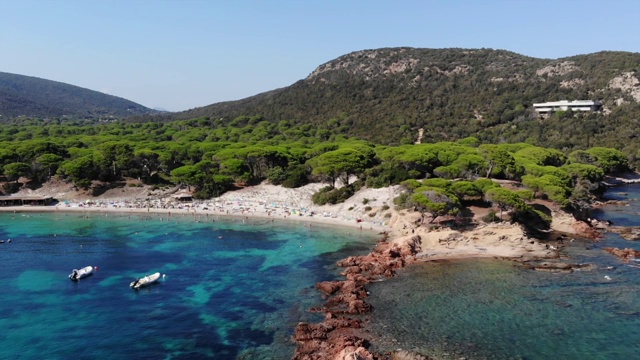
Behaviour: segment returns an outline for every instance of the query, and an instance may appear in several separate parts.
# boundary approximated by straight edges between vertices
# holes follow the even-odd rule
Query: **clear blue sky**
[[[270,0],[254,1],[232,0],[108,0],[104,1],[0,0],[0,71],[32,76],[63,82],[122,97],[149,107],[179,111],[223,101],[235,100],[289,85],[305,77],[321,64],[353,51],[386,47],[407,46],[421,48],[489,48],[509,50],[533,57],[556,58],[605,50],[640,52],[640,0],[581,1],[577,0],[538,1],[528,0],[356,0]]]

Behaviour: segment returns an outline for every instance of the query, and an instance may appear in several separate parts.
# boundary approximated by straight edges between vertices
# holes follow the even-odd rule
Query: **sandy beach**
[[[344,268],[345,280],[316,283],[316,288],[328,297],[325,304],[309,311],[325,313],[325,321],[316,324],[299,323],[292,338],[298,344],[293,359],[322,358],[355,358],[372,359],[362,342],[348,339],[367,339],[359,320],[350,318],[345,314],[368,314],[372,309],[366,301],[366,283],[393,275],[395,270],[417,261],[488,257],[514,259],[524,262],[546,258],[558,258],[558,249],[547,242],[528,237],[521,225],[509,222],[485,223],[482,219],[489,208],[471,208],[472,217],[467,225],[451,228],[442,223],[437,223],[419,212],[395,209],[393,201],[403,190],[399,186],[377,189],[362,189],[342,204],[317,206],[311,201],[312,196],[324,184],[310,184],[300,188],[290,189],[268,184],[263,184],[228,192],[218,198],[185,202],[177,201],[187,193],[175,188],[155,192],[143,186],[126,186],[105,191],[98,196],[89,196],[63,184],[46,185],[34,191],[24,191],[17,196],[50,196],[59,201],[52,206],[14,206],[0,207],[1,212],[45,212],[116,213],[167,217],[193,217],[195,221],[208,221],[212,218],[231,217],[250,223],[254,220],[278,220],[303,222],[309,226],[320,224],[332,226],[346,226],[364,231],[373,231],[387,235],[367,255],[340,260],[337,265]],[[554,230],[568,234],[574,233],[578,222],[568,214],[556,211],[552,213]]]
[[[394,209],[393,200],[402,190],[399,186],[377,189],[362,189],[344,203],[319,206],[312,203],[311,196],[325,184],[311,184],[294,189],[265,184],[228,192],[217,198],[184,203],[177,202],[174,195],[181,193],[173,189],[153,193],[148,188],[126,187],[107,191],[98,196],[89,196],[74,190],[71,186],[58,183],[46,185],[39,189],[20,192],[15,195],[30,196],[51,196],[60,201],[54,206],[20,206],[0,207],[1,212],[39,212],[48,211],[71,212],[86,212],[151,213],[166,216],[192,216],[196,217],[223,216],[239,217],[245,220],[256,219],[276,219],[334,226],[343,226],[389,234],[389,238],[396,244],[411,242],[418,235],[420,239],[421,249],[416,259],[425,261],[450,258],[485,257],[529,258],[554,256],[554,252],[536,240],[526,236],[523,228],[515,223],[485,223],[479,220],[480,214],[473,218],[477,225],[464,231],[434,225],[428,222],[422,223],[420,213]],[[560,217],[563,221],[556,221],[558,231],[569,233],[572,231],[571,217]]]

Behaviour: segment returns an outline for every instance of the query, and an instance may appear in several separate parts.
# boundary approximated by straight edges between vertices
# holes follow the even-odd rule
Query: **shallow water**
[[[595,242],[578,240],[571,242],[564,252],[569,262],[594,264],[596,269],[565,274],[548,273],[526,270],[509,261],[489,259],[425,263],[405,269],[395,279],[370,286],[371,295],[369,300],[374,307],[372,322],[375,350],[383,352],[398,349],[412,350],[440,358],[495,359],[636,359],[640,349],[640,268],[624,263],[603,251],[602,247],[630,247],[640,250],[640,244],[622,239],[616,234],[608,233],[603,241]],[[610,189],[610,197],[631,199],[629,206],[609,207],[593,212],[597,219],[610,219],[621,225],[639,225],[640,198],[640,185],[634,185]]]
[[[0,359],[134,359],[193,359],[204,358],[227,359],[289,359],[295,349],[290,337],[297,322],[319,320],[306,310],[321,303],[320,294],[313,288],[316,282],[338,278],[335,261],[350,255],[369,252],[376,238],[374,234],[350,229],[307,226],[302,223],[260,221],[250,224],[238,219],[231,221],[207,217],[153,215],[149,216],[90,213],[82,214],[46,213],[0,213],[0,239],[12,239],[11,243],[0,244]],[[128,288],[132,279],[154,272],[166,274],[164,281],[138,291]],[[71,270],[89,265],[99,267],[93,275],[73,283],[67,277]]]

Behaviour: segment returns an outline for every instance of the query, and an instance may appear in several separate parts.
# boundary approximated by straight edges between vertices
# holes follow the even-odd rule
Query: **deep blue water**
[[[640,251],[640,243],[626,240],[613,233],[608,233],[602,241],[574,240],[562,253],[566,262],[592,264],[596,268],[586,271],[576,271],[570,274],[537,272],[524,269],[510,261],[487,259],[425,263],[405,269],[394,280],[373,284],[369,289],[371,293],[369,300],[374,307],[372,322],[375,350],[386,351],[397,349],[413,350],[442,359],[634,359],[640,358],[640,270],[637,263],[626,264],[603,251],[603,247],[635,248]],[[629,201],[629,206],[611,206],[592,212],[595,218],[612,220],[615,224],[627,226],[640,226],[640,184],[609,189],[608,197]]]
[[[318,321],[307,309],[323,301],[314,287],[315,282],[338,278],[335,261],[350,255],[367,253],[375,241],[375,234],[348,229],[333,229],[317,226],[309,227],[302,223],[226,221],[212,217],[141,215],[90,213],[0,213],[0,239],[12,239],[11,243],[0,244],[0,359],[288,359],[293,353],[294,345],[289,338],[298,321]],[[133,279],[154,272],[166,274],[164,281],[137,292],[128,286]],[[94,275],[73,283],[67,277],[71,270],[89,265],[99,267]]]

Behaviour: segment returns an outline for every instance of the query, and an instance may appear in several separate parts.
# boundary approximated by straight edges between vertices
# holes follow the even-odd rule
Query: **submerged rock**
[[[627,248],[623,249],[607,247],[603,249],[603,250],[615,256],[616,256],[623,260],[621,261],[628,262],[636,258],[640,258],[640,251],[633,249]]]
[[[533,263],[527,263],[523,264],[524,267],[530,269],[538,271],[557,272],[570,273],[577,269],[584,270],[590,270],[594,267],[590,264],[577,264],[561,262],[545,262],[537,264]]]
[[[628,227],[616,226],[612,226],[607,229],[610,231],[618,234],[623,238],[627,240],[633,240],[631,241],[640,240],[640,227]]]

